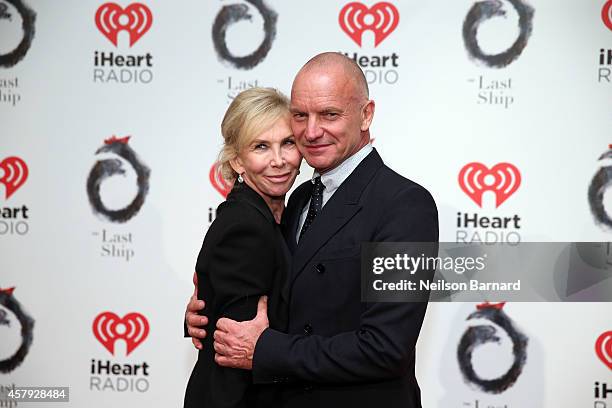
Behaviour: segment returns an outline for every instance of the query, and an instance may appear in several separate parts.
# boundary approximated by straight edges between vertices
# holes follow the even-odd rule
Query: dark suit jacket
[[[250,320],[256,315],[257,305],[260,295],[269,295],[268,312],[270,326],[282,331],[286,330],[287,318],[287,303],[282,297],[281,292],[287,273],[289,253],[284,241],[280,227],[275,221],[269,208],[260,195],[244,184],[237,183],[225,201],[219,206],[216,218],[206,234],[195,268],[198,275],[198,296],[207,302],[203,312],[209,319],[208,329],[214,328],[219,317],[227,317],[239,321]],[[184,407],[237,407],[268,406],[273,403],[277,387],[253,386],[251,371],[220,367],[214,361],[213,332],[209,330],[188,383],[184,403]]]
[[[415,347],[426,309],[426,303],[361,303],[360,244],[364,242],[395,241],[438,242],[438,222],[435,202],[426,189],[394,172],[384,165],[377,151],[372,151],[358,166],[329,200],[297,246],[295,238],[301,213],[310,196],[311,182],[303,183],[292,195],[286,209],[286,238],[293,257],[291,271],[284,292],[289,300],[289,325],[286,333],[270,328],[265,330],[255,346],[253,377],[255,383],[285,383],[283,395],[285,407],[394,407],[411,408],[420,407],[420,392],[415,376]]]

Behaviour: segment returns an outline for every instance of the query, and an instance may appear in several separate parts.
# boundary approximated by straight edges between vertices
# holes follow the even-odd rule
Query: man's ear
[[[361,112],[361,126],[360,128],[362,132],[369,130],[369,128],[373,119],[375,108],[375,103],[373,100],[369,100],[363,108]]]

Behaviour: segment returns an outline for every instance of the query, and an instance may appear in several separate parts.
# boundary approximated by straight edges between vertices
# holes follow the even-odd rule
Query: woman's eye
[[[286,141],[285,139],[284,144],[290,145],[294,145],[295,143],[295,141],[291,139],[287,140]]]
[[[262,150],[266,148],[267,146],[264,144],[258,144],[253,147],[257,150]]]

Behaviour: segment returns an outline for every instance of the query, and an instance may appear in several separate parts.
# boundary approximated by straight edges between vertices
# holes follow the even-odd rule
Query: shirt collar
[[[315,178],[320,176],[322,182],[325,187],[324,192],[328,196],[334,193],[338,188],[355,169],[360,163],[373,149],[372,145],[369,143],[362,147],[359,151],[343,161],[340,165],[322,175],[318,172],[314,171],[311,181],[313,184]]]

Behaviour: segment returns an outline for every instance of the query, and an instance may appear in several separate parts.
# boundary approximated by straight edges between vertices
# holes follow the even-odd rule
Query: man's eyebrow
[[[328,106],[330,107],[325,107],[319,112],[324,113],[336,113],[344,111],[341,108],[333,106]]]

